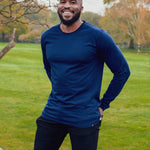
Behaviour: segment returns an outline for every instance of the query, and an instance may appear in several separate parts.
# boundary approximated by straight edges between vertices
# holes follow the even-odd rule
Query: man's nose
[[[70,7],[70,3],[68,2],[67,1],[64,5],[65,8],[69,8]]]

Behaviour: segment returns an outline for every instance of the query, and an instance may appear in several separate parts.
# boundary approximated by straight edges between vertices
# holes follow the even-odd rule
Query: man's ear
[[[81,10],[82,13],[84,8],[84,7],[82,5]]]

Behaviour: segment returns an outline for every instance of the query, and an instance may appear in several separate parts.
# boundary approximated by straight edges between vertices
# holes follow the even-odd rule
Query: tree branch
[[[15,36],[16,28],[14,28],[13,31],[12,35],[10,40],[11,40],[8,45],[1,50],[0,55],[0,59],[2,59],[2,58],[9,50],[15,46]]]
[[[2,15],[2,19],[0,20],[0,24],[5,24],[11,22],[17,21],[21,20],[22,23],[22,20],[21,19],[25,16],[32,14],[36,14],[40,12],[43,9],[47,7],[45,5],[41,5],[35,0],[26,0],[19,2],[14,1],[12,0],[11,2],[5,5],[0,8],[0,18]],[[15,6],[15,10],[11,9],[16,5],[18,6],[16,8]],[[20,12],[21,8],[23,10],[21,14]],[[2,2],[5,0],[1,0],[0,2]]]

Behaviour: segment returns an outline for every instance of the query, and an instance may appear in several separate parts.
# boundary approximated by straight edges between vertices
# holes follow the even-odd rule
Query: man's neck
[[[69,26],[65,25],[62,23],[61,23],[60,27],[62,31],[66,33],[70,33],[75,31],[81,26],[83,22],[79,19],[79,20],[76,21],[76,22]]]

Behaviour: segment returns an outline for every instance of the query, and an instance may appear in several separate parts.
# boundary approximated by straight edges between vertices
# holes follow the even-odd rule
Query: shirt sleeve
[[[130,72],[128,64],[125,58],[120,50],[111,37],[106,32],[102,40],[103,41],[100,46],[99,53],[101,56],[103,60],[109,68],[113,74],[113,77],[105,93],[100,101],[100,107],[104,110],[108,108],[109,108],[110,102],[114,100],[118,95],[121,91],[126,82],[130,75]]]
[[[41,40],[41,47],[42,51],[43,59],[44,68],[46,72],[49,79],[51,80],[51,67],[47,59],[46,54],[46,49],[44,39],[45,39],[44,35],[42,35]]]

